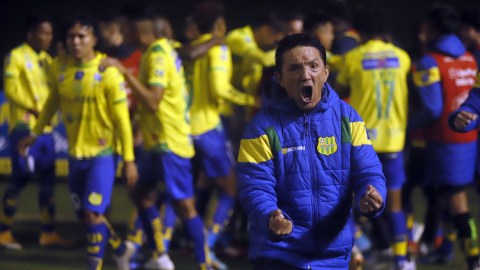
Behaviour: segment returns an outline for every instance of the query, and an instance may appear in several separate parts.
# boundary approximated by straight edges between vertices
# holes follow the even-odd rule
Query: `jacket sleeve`
[[[385,207],[387,189],[386,188],[386,180],[382,170],[382,166],[375,151],[374,150],[364,122],[355,110],[351,107],[351,112],[349,120],[349,124],[351,137],[351,157],[350,161],[351,165],[351,178],[353,182],[353,190],[355,194],[355,206],[359,211],[359,201],[365,196],[367,187],[368,185],[372,185],[382,197],[384,204],[382,208],[376,215],[377,216],[381,214]]]
[[[277,205],[277,197],[275,189],[276,185],[276,180],[274,172],[274,158],[268,134],[251,120],[242,138],[238,157],[237,170],[239,197],[243,208],[247,214],[252,228],[258,231],[267,239],[271,241],[277,242],[288,236],[276,236],[268,229],[270,213],[275,210],[280,209]],[[285,218],[291,220],[285,212],[284,214]]]
[[[448,118],[449,127],[453,130],[459,132],[467,132],[476,129],[480,127],[480,121],[477,117],[477,120],[473,121],[463,130],[458,130],[453,124],[455,119],[457,115],[460,111],[466,111],[480,116],[480,72],[478,72],[476,82],[473,89],[469,93],[467,100],[460,106],[460,108],[450,114]]]
[[[436,62],[431,56],[427,55],[421,59],[413,76],[414,83],[418,91],[421,102],[421,106],[409,119],[407,129],[412,130],[423,127],[429,124],[440,116],[443,110],[442,89],[440,71]]]

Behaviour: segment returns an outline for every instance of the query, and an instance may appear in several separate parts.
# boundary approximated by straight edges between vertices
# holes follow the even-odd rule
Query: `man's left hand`
[[[122,74],[124,74],[128,71],[127,70],[119,60],[115,58],[110,57],[106,57],[108,58],[101,59],[99,67],[99,69],[103,69],[103,70],[110,66],[116,67]]]
[[[368,185],[367,188],[365,196],[360,200],[359,207],[361,212],[365,215],[370,215],[375,214],[379,211],[380,211],[383,205],[383,199],[382,197],[376,190],[372,185]]]

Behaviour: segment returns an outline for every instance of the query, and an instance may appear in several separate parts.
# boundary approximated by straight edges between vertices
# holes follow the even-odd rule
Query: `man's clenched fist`
[[[276,235],[287,235],[291,233],[292,231],[292,222],[289,220],[285,219],[283,214],[281,210],[277,208],[277,210],[271,212],[269,222],[269,229]]]
[[[460,111],[456,116],[454,121],[454,125],[458,130],[462,131],[472,122],[470,121],[475,121],[478,117],[477,115],[466,111]]]
[[[361,212],[365,215],[371,215],[375,214],[379,211],[381,210],[383,203],[383,199],[381,196],[372,185],[368,185],[367,188],[365,196],[360,200],[359,207]]]

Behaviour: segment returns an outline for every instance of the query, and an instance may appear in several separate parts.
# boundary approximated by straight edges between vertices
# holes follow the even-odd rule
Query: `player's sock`
[[[218,203],[217,208],[215,214],[213,218],[213,224],[208,233],[208,245],[211,250],[213,248],[218,238],[219,234],[223,228],[228,222],[230,217],[233,212],[233,208],[235,203],[235,199],[231,196],[227,194],[220,194],[218,197]]]
[[[143,228],[144,226],[144,231],[148,240],[149,247],[150,247],[154,254],[154,258],[156,258],[160,255],[165,252],[165,247],[163,241],[162,227],[159,212],[155,205],[151,207],[139,210],[138,214],[142,222]]]
[[[11,226],[13,222],[14,216],[16,212],[18,204],[18,200],[20,193],[18,189],[12,186],[9,186],[6,191],[5,193],[2,201],[3,207],[0,213],[0,232],[8,231],[11,230]]]
[[[208,246],[206,242],[206,231],[203,223],[200,217],[197,216],[191,219],[183,221],[183,223],[188,234],[189,238],[194,244],[194,252],[196,256],[196,260],[199,265],[206,264],[209,251]]]
[[[168,252],[174,229],[175,226],[176,216],[174,209],[171,203],[169,202],[168,202],[162,206],[162,217],[164,227],[163,230],[164,239],[165,251]]]
[[[88,270],[99,270],[102,268],[104,251],[107,243],[108,235],[108,228],[106,223],[100,223],[102,224],[88,225],[86,226],[88,243],[87,247],[88,263]]]
[[[468,263],[470,266],[479,261],[479,249],[477,241],[477,230],[474,219],[471,217],[470,213],[462,213],[451,218],[458,232],[457,236],[460,244],[460,246],[467,259]]]
[[[198,213],[201,218],[204,219],[207,211],[207,206],[210,200],[210,198],[212,191],[211,189],[196,189],[195,192],[195,205]]]
[[[406,259],[407,251],[407,245],[406,226],[406,222],[404,214],[401,210],[397,212],[394,212],[389,214],[392,226],[393,242],[393,251],[394,261],[396,265],[403,265]]]
[[[126,249],[126,245],[125,244],[122,240],[115,232],[108,220],[105,217],[104,221],[107,226],[108,230],[108,239],[109,243],[111,246],[115,255],[119,256],[123,255]]]
[[[143,225],[136,209],[132,214],[131,218],[129,222],[128,227],[127,240],[131,241],[135,244],[137,248],[141,247],[143,244]]]
[[[406,214],[407,218],[406,227],[408,237],[408,241],[414,241],[413,228],[414,221],[413,217],[413,213],[408,213]]]
[[[54,230],[54,225],[55,207],[54,203],[53,190],[40,188],[41,189],[39,193],[39,204],[40,208],[41,216],[42,231],[46,233],[52,233]]]

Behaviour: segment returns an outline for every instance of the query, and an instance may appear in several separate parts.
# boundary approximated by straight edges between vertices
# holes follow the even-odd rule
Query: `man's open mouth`
[[[313,91],[312,86],[304,86],[302,89],[302,98],[303,98],[305,102],[307,102],[311,101]]]

